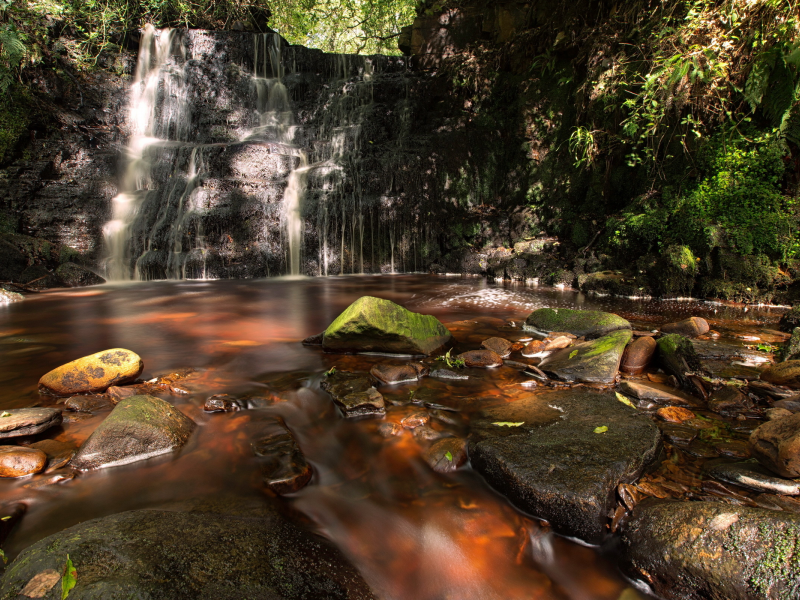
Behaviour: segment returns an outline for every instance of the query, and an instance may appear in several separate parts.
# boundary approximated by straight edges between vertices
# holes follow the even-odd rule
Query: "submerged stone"
[[[786,477],[800,477],[800,414],[793,414],[784,418],[766,422],[755,429],[750,435],[749,442],[753,455],[759,462],[772,471]]]
[[[75,454],[76,448],[71,444],[50,439],[46,439],[31,444],[27,447],[43,451],[47,457],[47,464],[45,468],[45,472],[51,472],[67,464]]]
[[[556,351],[551,355],[544,358],[538,366],[545,372],[567,381],[595,383],[611,383],[615,380],[624,350],[632,335],[630,330],[620,330],[595,340],[579,343],[571,347]]]
[[[531,313],[526,320],[526,325],[539,331],[548,332],[566,332],[579,336],[584,336],[589,339],[603,336],[620,329],[631,329],[630,323],[617,315],[600,311],[542,308]]]
[[[328,392],[345,417],[352,418],[367,416],[381,416],[385,414],[385,402],[383,396],[374,388],[370,377],[363,374],[341,371],[337,371],[325,378],[321,385],[322,389]]]
[[[281,418],[276,417],[273,422],[267,424],[261,432],[258,440],[252,444],[254,452],[261,460],[263,479],[267,488],[279,495],[293,493],[303,488],[310,480],[312,476],[312,470],[293,435]]]
[[[166,401],[151,396],[141,395],[122,400],[82,445],[70,464],[81,471],[122,465],[167,453],[181,448],[188,440],[196,427],[195,423]]]
[[[631,519],[622,527],[620,554],[623,571],[632,579],[646,582],[659,597],[669,600],[752,600],[757,598],[784,599],[796,598],[800,583],[800,564],[797,560],[796,550],[800,545],[800,515],[716,502],[647,501],[636,505]]]
[[[376,379],[385,384],[391,384],[411,381],[415,381],[421,377],[428,371],[422,364],[414,363],[402,365],[376,364],[370,370],[370,374]]]
[[[620,483],[633,483],[658,455],[661,447],[661,434],[649,417],[620,403],[613,394],[578,389],[572,390],[545,392],[485,411],[478,419],[473,419],[468,453],[474,469],[484,476],[487,482],[504,494],[518,507],[531,514],[549,521],[555,531],[591,542],[599,542],[605,535],[609,511],[615,506],[615,491]]]
[[[141,373],[143,369],[143,362],[137,354],[128,350],[120,348],[114,348],[83,357],[61,366],[45,374],[39,381],[40,390],[62,396],[69,396],[82,393],[91,393],[102,392],[110,387],[134,381]]]
[[[456,358],[463,360],[466,367],[477,368],[492,368],[501,366],[503,364],[503,360],[501,356],[493,351],[491,350],[486,349],[482,350],[473,350],[461,354]]]
[[[466,441],[458,438],[451,437],[441,439],[430,446],[423,454],[424,460],[430,465],[432,469],[440,473],[448,473],[456,470],[465,464],[467,460]]]
[[[78,573],[76,585],[70,592],[70,599],[101,599],[144,598],[155,600],[241,600],[248,598],[283,600],[327,599],[334,600],[371,600],[376,598],[358,572],[337,549],[323,538],[308,532],[289,520],[270,502],[253,502],[224,497],[217,500],[171,506],[169,510],[149,509],[129,511],[84,522],[43,539],[23,551],[6,570],[0,582],[0,598],[16,598],[34,577],[49,570],[62,571],[68,554]],[[62,597],[59,585],[46,598]]]
[[[332,322],[323,335],[323,349],[332,352],[380,352],[400,354],[429,355],[449,342],[453,338],[445,326],[435,317],[412,312],[388,300],[368,296],[364,296],[354,302]]]
[[[62,422],[62,411],[58,409],[38,407],[31,408],[0,410],[0,439],[38,434]]]
[[[738,485],[756,491],[766,493],[773,493],[783,495],[800,495],[800,483],[792,480],[779,478],[753,460],[733,463],[721,463],[708,468],[706,472],[712,477],[718,480]]]

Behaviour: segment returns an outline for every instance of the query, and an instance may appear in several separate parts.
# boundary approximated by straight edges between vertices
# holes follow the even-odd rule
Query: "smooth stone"
[[[76,412],[83,412],[90,413],[94,411],[111,407],[112,403],[107,395],[88,395],[84,396],[74,396],[67,399],[64,404],[65,410]]]
[[[646,582],[658,597],[668,600],[753,600],[757,598],[791,598],[800,585],[800,562],[789,557],[790,549],[800,547],[800,515],[716,502],[645,501],[636,506],[631,517],[622,527],[618,552],[623,572],[632,579]]]
[[[428,371],[425,366],[418,363],[412,363],[403,365],[376,364],[370,370],[370,374],[384,384],[391,384],[411,381],[415,381],[424,375]]]
[[[401,424],[404,428],[411,429],[422,426],[428,423],[431,417],[425,412],[418,412],[410,415],[406,417],[401,420]]]
[[[356,570],[333,544],[288,519],[279,505],[269,499],[251,501],[222,496],[218,498],[170,505],[162,509],[133,510],[83,522],[45,538],[28,547],[6,569],[0,581],[0,598],[15,598],[37,574],[52,570],[61,573],[68,553],[77,571],[77,584],[70,592],[69,599],[236,600],[252,599],[275,600],[303,599],[372,600],[376,597]],[[62,598],[59,585],[46,598]]]
[[[47,464],[44,472],[48,473],[65,466],[72,458],[76,452],[77,448],[71,444],[50,439],[46,439],[31,444],[27,447],[43,451],[47,457]]]
[[[657,358],[660,365],[666,373],[673,375],[678,379],[684,389],[693,389],[692,382],[687,378],[687,373],[703,372],[701,361],[689,339],[678,334],[669,334],[657,340]]]
[[[661,327],[661,331],[666,334],[678,334],[690,338],[694,338],[707,333],[711,329],[708,323],[705,319],[698,317],[690,317],[690,318],[677,322],[667,324]]]
[[[734,458],[751,458],[751,452],[747,442],[739,440],[731,440],[714,444],[714,449],[722,456]]]
[[[71,262],[67,262],[62,264],[55,270],[54,274],[65,287],[81,287],[101,284],[106,283],[105,279],[91,270],[77,264]]]
[[[259,439],[253,443],[253,449],[256,456],[260,458],[263,480],[268,489],[279,495],[291,494],[298,491],[307,485],[312,476],[312,471],[294,436],[280,417],[275,417],[272,422],[266,425],[259,435]]]
[[[748,398],[738,390],[731,386],[724,386],[712,394],[709,400],[708,407],[710,411],[729,417],[734,417],[749,408],[750,402]]]
[[[794,414],[785,418],[767,422],[756,428],[750,435],[749,442],[753,455],[762,465],[784,477],[800,477],[800,414]]]
[[[632,335],[630,330],[619,330],[608,335],[594,340],[575,344],[574,346],[557,351],[543,359],[538,367],[546,373],[553,375],[560,379],[575,382],[598,383],[613,383],[616,377],[623,352]]]
[[[240,405],[237,399],[227,394],[215,394],[206,399],[203,409],[207,412],[232,412],[240,409]]]
[[[334,398],[334,401],[339,407],[346,418],[353,418],[369,416],[383,416],[385,413],[385,404],[383,396],[373,387],[361,392],[355,392],[338,398]]]
[[[481,347],[494,352],[504,358],[508,357],[512,351],[513,343],[505,339],[497,337],[493,337],[485,340],[481,343]]]
[[[553,338],[548,338],[544,340],[544,346],[543,350],[546,352],[557,350],[569,347],[573,344],[575,338],[564,336],[558,336]]]
[[[465,440],[452,437],[441,439],[430,446],[423,454],[424,459],[434,471],[441,473],[451,473],[467,463],[467,446]]]
[[[707,474],[718,480],[739,485],[746,488],[760,492],[774,493],[784,495],[800,495],[800,483],[787,479],[780,479],[753,460],[748,462],[726,463],[717,464],[706,469]]]
[[[44,469],[47,463],[47,455],[41,450],[20,446],[7,446],[0,446],[0,477],[7,478],[15,478],[29,475],[40,472]]]
[[[770,421],[790,416],[795,413],[784,408],[776,407],[765,410],[765,415],[768,421]]]
[[[700,401],[696,398],[665,384],[653,383],[642,383],[626,380],[622,380],[619,385],[621,391],[643,401],[650,401],[659,404],[663,404],[677,406],[700,406]]]
[[[50,408],[35,407],[31,408],[0,410],[0,439],[33,435],[40,433],[56,425],[62,424],[62,410]]]
[[[388,300],[368,296],[364,296],[354,302],[332,322],[323,335],[323,349],[330,352],[382,352],[400,354],[429,355],[451,341],[452,337],[448,329],[435,317],[412,312]]]
[[[435,369],[430,372],[429,376],[435,378],[451,380],[468,380],[470,376],[460,373],[458,373],[448,369]]]
[[[663,421],[674,423],[680,423],[695,418],[695,414],[691,411],[687,409],[679,407],[661,407],[656,412],[656,417]]]
[[[493,368],[503,365],[502,357],[498,354],[490,350],[473,350],[458,355],[458,358],[463,360],[466,367],[479,368]]]
[[[793,413],[797,413],[800,412],[800,400],[793,399],[789,398],[789,399],[780,400],[773,402],[773,407],[778,408],[782,408],[788,410]]]
[[[438,440],[446,435],[434,429],[428,425],[425,425],[414,428],[412,431],[413,437],[420,441],[431,441]]]
[[[655,353],[657,346],[656,340],[651,337],[639,337],[626,347],[621,361],[621,370],[630,374],[639,374],[649,365]]]
[[[110,387],[133,381],[140,375],[143,369],[143,362],[138,355],[128,350],[120,348],[114,348],[83,357],[61,366],[45,374],[39,381],[40,390],[62,396],[70,396],[82,393],[93,393],[102,392]]]
[[[585,389],[544,391],[485,411],[471,421],[469,453],[473,468],[493,487],[507,496],[512,503],[528,513],[547,520],[555,531],[593,543],[601,541],[607,532],[608,514],[616,507],[615,492],[619,484],[635,482],[644,471],[660,455],[661,437],[659,430],[649,417],[619,402],[614,394]],[[609,427],[604,433],[594,433],[599,426]]]
[[[772,365],[766,368],[761,374],[760,378],[764,381],[777,385],[788,386],[792,388],[800,388],[800,360],[791,360],[785,362]]]
[[[189,439],[196,426],[194,422],[166,401],[148,395],[140,395],[120,401],[107,417],[97,427],[79,449],[70,464],[75,468],[83,471],[127,464],[174,451],[182,447]]]
[[[617,315],[600,311],[542,308],[531,313],[526,320],[526,326],[542,332],[567,332],[579,337],[594,338],[600,337],[621,329],[631,330],[630,323]]]
[[[665,440],[675,445],[683,447],[688,445],[697,438],[699,431],[696,429],[689,426],[671,423],[665,423],[664,425],[660,425],[660,428]]]
[[[545,351],[546,342],[539,340],[534,340],[529,342],[528,342],[521,352],[524,357],[532,357],[540,353]]]

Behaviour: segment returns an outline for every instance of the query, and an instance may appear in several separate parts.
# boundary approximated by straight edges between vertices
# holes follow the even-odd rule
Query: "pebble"
[[[42,450],[19,446],[0,446],[0,477],[9,478],[16,478],[40,472],[44,469],[47,463],[47,456]]]
[[[554,338],[547,338],[545,341],[544,351],[549,351],[566,348],[572,345],[574,339],[575,339],[574,335],[572,338],[562,335]]]
[[[784,495],[800,495],[800,483],[787,479],[779,478],[754,461],[725,463],[715,465],[707,469],[707,473],[712,477],[718,480],[738,485],[756,491],[774,493]]]
[[[704,319],[699,317],[692,317],[678,322],[667,324],[661,327],[661,331],[666,334],[679,334],[690,338],[694,338],[705,334],[710,331],[709,323]]]
[[[741,413],[749,408],[750,403],[748,398],[734,387],[730,386],[724,386],[713,393],[709,401],[708,408],[713,412],[730,417],[734,417]]]
[[[680,423],[695,418],[695,414],[691,411],[687,409],[679,407],[662,407],[657,410],[656,413],[657,418],[670,423]]]
[[[772,471],[784,477],[800,477],[800,414],[793,414],[783,418],[766,422],[755,429],[750,435],[749,442],[753,455],[763,465]]]
[[[263,480],[267,488],[279,495],[292,493],[301,489],[310,481],[312,474],[311,468],[293,436],[281,418],[277,417],[262,431],[261,436],[253,445],[254,454],[261,459]]]
[[[385,403],[382,395],[373,387],[365,391],[352,393],[340,398],[335,398],[334,401],[341,409],[345,417],[350,418],[369,416],[381,416],[385,414]]]
[[[227,394],[217,394],[209,397],[204,404],[204,410],[207,412],[230,412],[239,410],[240,406],[236,398]]]
[[[546,342],[539,340],[535,340],[528,343],[523,349],[521,353],[525,357],[533,357],[545,351]]]
[[[691,427],[669,423],[660,426],[663,437],[670,443],[680,446],[685,446],[691,443],[698,435],[698,431]]]

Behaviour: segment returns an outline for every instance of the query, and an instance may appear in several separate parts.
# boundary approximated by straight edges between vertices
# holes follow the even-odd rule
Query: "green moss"
[[[4,98],[0,99],[0,164],[2,164],[10,157],[10,153],[26,130],[32,119],[31,100],[27,92],[18,86],[12,86]]]
[[[620,330],[594,340],[586,351],[581,354],[579,358],[589,358],[603,354],[611,351],[618,350],[621,352],[630,340],[633,333],[629,330]]]
[[[786,589],[786,583],[796,579],[800,569],[800,528],[793,524],[787,525],[785,529],[775,528],[762,523],[759,527],[759,532],[764,540],[769,540],[770,544],[757,562],[749,582],[754,589],[765,597],[774,598],[778,600],[792,600],[797,598],[798,590],[796,585],[791,589]]]
[[[543,308],[535,311],[528,316],[526,323],[529,327],[542,331],[559,331],[568,332],[577,335],[602,335],[618,329],[630,329],[630,323],[617,315],[600,311],[588,311],[568,309],[559,309]]]

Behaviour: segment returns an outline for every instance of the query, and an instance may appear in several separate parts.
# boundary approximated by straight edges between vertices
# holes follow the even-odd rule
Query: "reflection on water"
[[[554,536],[539,522],[513,509],[468,468],[447,476],[434,473],[420,457],[424,444],[407,434],[387,441],[376,434],[378,421],[343,421],[318,383],[329,367],[363,371],[386,358],[325,355],[298,342],[323,330],[353,299],[366,294],[384,297],[447,322],[478,320],[457,326],[459,347],[473,348],[490,335],[499,334],[513,340],[524,335],[516,328],[532,309],[544,306],[602,309],[619,313],[644,329],[687,315],[704,316],[722,336],[749,328],[774,326],[782,311],[754,310],[690,302],[650,302],[588,297],[574,292],[487,284],[484,280],[405,276],[285,280],[140,283],[41,294],[22,303],[3,307],[0,325],[0,409],[50,403],[35,388],[42,373],[73,359],[110,347],[127,347],[144,357],[146,380],[161,371],[191,366],[197,371],[180,384],[189,394],[162,394],[198,423],[198,432],[180,454],[81,475],[68,483],[36,489],[27,486],[37,478],[0,482],[0,500],[7,503],[23,499],[31,507],[3,548],[12,556],[37,539],[86,519],[130,509],[156,506],[176,500],[225,493],[262,497],[259,470],[250,446],[265,420],[279,413],[291,428],[315,472],[311,485],[285,501],[310,520],[310,525],[340,546],[382,598],[400,600],[556,598],[616,600],[626,586],[610,563],[593,550]],[[386,419],[396,421],[420,408],[407,404],[412,391],[422,390],[434,402],[460,410],[449,422],[432,420],[432,427],[464,435],[471,412],[489,403],[508,402],[530,393],[516,369],[503,368],[478,372],[468,381],[444,382],[432,379],[382,389],[390,403]],[[266,396],[276,400],[271,407],[226,414],[207,414],[201,409],[205,398],[214,393]],[[45,435],[80,445],[108,412],[87,415],[69,413],[64,426]]]

